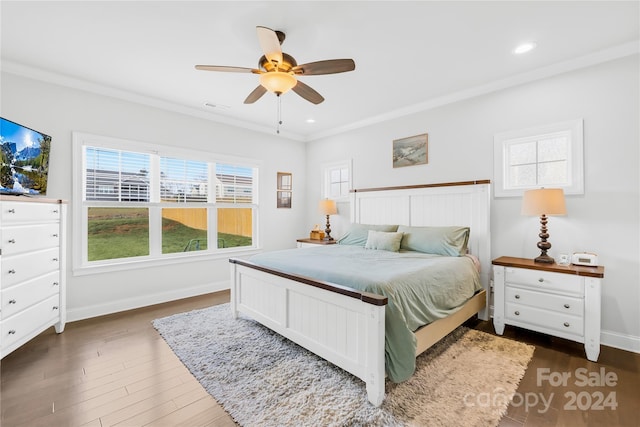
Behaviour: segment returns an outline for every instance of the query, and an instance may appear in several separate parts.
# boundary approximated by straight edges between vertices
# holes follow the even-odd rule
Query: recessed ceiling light
[[[315,119],[311,118],[310,118],[306,120],[306,123],[311,123],[309,124],[314,123],[315,123]]]
[[[520,45],[516,47],[513,51],[513,53],[518,54],[522,54],[530,51],[536,47],[538,45],[534,42],[528,42]]]

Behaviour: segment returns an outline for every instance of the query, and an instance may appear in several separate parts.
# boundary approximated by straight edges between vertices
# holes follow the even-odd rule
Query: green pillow
[[[369,230],[368,233],[368,238],[364,248],[366,249],[383,250],[395,252],[399,251],[403,233],[397,232],[388,232]]]
[[[381,225],[359,224],[352,224],[345,234],[339,239],[337,243],[343,245],[352,245],[364,247],[367,241],[369,230],[389,232],[394,232],[398,230],[398,225]]]
[[[401,249],[449,256],[461,256],[466,254],[470,228],[457,226],[432,227],[428,226],[421,227],[399,226],[398,231],[403,233],[401,245]]]

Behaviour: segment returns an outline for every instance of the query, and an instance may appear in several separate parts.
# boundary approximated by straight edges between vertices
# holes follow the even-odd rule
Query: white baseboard
[[[601,344],[608,346],[636,353],[640,353],[640,337],[624,334],[617,333],[617,332],[602,330],[601,333]]]
[[[230,282],[228,280],[220,282],[207,283],[187,288],[181,288],[166,292],[147,295],[136,298],[130,298],[107,302],[90,306],[70,309],[67,310],[67,322],[77,321],[133,309],[176,300],[205,294],[223,290],[230,289]]]

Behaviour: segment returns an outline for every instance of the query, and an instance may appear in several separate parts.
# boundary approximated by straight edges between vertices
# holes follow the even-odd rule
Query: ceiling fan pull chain
[[[280,94],[277,94],[277,103],[278,101],[277,110],[278,119],[277,117],[278,124],[277,125],[277,134],[281,133],[280,132],[280,125],[282,125],[282,121],[281,102],[281,98]]]

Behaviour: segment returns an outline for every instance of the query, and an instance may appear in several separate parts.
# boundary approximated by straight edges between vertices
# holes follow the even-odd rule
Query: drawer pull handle
[[[57,238],[58,236],[57,232],[56,234],[54,234],[51,236]]]
[[[9,330],[8,333],[10,335],[12,335],[16,333],[16,331],[14,330]]]
[[[543,278],[539,278],[538,281],[538,282],[543,283],[544,281],[544,279]]]
[[[10,269],[8,272],[8,274],[14,274],[16,273],[14,269]]]
[[[570,305],[568,304],[564,304],[564,308],[569,309],[570,307]]]
[[[7,303],[12,304],[16,304],[16,300],[14,299],[11,300]]]
[[[58,213],[58,211],[59,210],[55,209],[54,208],[53,213]]]
[[[9,208],[8,213],[15,213],[15,209],[10,209]]]
[[[53,306],[52,308],[53,310],[57,310],[60,308],[57,306]]]
[[[53,258],[52,260],[53,262],[57,262],[58,260],[58,258]]]
[[[12,239],[8,240],[8,243],[14,244],[15,243],[15,239]]]
[[[568,322],[564,322],[564,326],[567,327],[571,326],[570,325]]]
[[[59,286],[59,283],[57,282],[53,282],[53,284],[51,285],[55,286]]]
[[[516,294],[515,297],[515,299],[520,299],[520,295],[518,294]]]
[[[515,311],[514,313],[516,316],[520,315],[520,312],[519,311]]]

